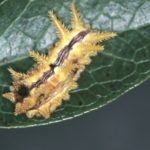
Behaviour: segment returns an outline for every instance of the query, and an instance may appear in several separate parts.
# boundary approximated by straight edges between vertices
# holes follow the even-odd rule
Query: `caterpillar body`
[[[103,51],[104,47],[98,43],[116,36],[116,33],[112,32],[101,32],[92,30],[90,26],[82,21],[73,3],[70,7],[72,18],[72,27],[70,30],[65,27],[64,24],[59,21],[51,10],[48,14],[57,32],[58,40],[53,48],[49,49],[47,55],[37,53],[39,52],[30,51],[30,55],[37,63],[32,69],[25,74],[17,72],[11,68],[9,68],[13,81],[10,87],[10,92],[4,93],[3,96],[8,99],[15,104],[15,109],[14,114],[17,115],[25,113],[29,119],[35,116],[40,116],[45,118],[49,118],[51,114],[55,111],[57,107],[61,105],[63,100],[69,100],[69,91],[73,89],[77,88],[77,81],[80,76],[80,73],[85,69],[85,65],[89,64],[91,61],[90,57],[95,55],[99,52]]]

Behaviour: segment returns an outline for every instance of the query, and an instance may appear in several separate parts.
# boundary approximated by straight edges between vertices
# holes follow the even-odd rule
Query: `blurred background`
[[[66,121],[59,123],[45,126],[28,128],[24,129],[0,129],[0,142],[1,150],[25,150],[29,149],[36,150],[95,150],[150,150],[150,116],[149,118],[150,110],[150,80],[149,80],[118,99],[118,100],[102,108],[71,120]]]

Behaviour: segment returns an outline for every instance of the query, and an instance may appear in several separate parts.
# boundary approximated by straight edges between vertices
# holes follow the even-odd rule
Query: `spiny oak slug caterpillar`
[[[89,64],[91,60],[90,57],[95,55],[99,52],[103,51],[104,47],[98,43],[116,36],[116,33],[112,32],[100,32],[92,30],[89,25],[85,23],[81,20],[79,15],[73,3],[70,7],[72,18],[72,29],[70,30],[65,27],[57,18],[52,11],[49,11],[48,14],[56,30],[59,39],[53,48],[49,49],[48,55],[41,55],[37,52],[33,51],[30,51],[30,55],[37,63],[32,69],[25,74],[17,72],[11,68],[8,69],[11,74],[13,81],[10,87],[10,91],[2,95],[8,99],[15,104],[15,115],[17,115],[25,113],[29,119],[35,116],[41,116],[45,118],[49,118],[51,114],[55,111],[58,106],[60,106],[63,100],[69,100],[69,91],[76,88],[77,84],[76,82],[79,77],[81,72],[85,69],[85,65]]]

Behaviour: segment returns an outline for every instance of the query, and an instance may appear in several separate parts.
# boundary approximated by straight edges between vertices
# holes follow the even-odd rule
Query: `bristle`
[[[53,101],[50,102],[50,107],[49,110],[50,108],[50,113],[53,113],[56,109],[57,107],[61,105],[62,101],[62,93],[60,93],[58,97],[57,95],[53,100]]]
[[[18,81],[16,80],[24,79],[28,76],[27,75],[23,73],[16,72],[15,70],[10,67],[9,69],[8,67],[8,69],[12,76],[13,80]]]
[[[69,101],[70,95],[67,93],[66,93],[63,98],[63,100],[67,101],[68,99]]]
[[[81,49],[82,52],[83,50],[86,55],[88,50],[89,54],[91,52],[99,52],[104,50],[104,47],[103,46],[90,43],[84,43],[86,44],[82,44],[78,47]]]
[[[14,103],[15,102],[15,98],[14,93],[10,92],[6,92],[8,93],[4,93],[2,96],[7,99],[8,99],[12,102]]]
[[[38,63],[41,64],[46,63],[46,56],[44,55],[40,55],[39,53],[32,50],[32,51],[29,52],[30,56]]]
[[[25,98],[25,100],[21,103],[17,102],[19,103],[16,103],[15,111],[15,115],[18,115],[25,112],[25,111],[30,109],[31,108],[35,105],[36,101],[34,98],[28,97],[29,98]]]
[[[50,109],[49,106],[50,108],[49,103],[44,104],[46,105],[42,105],[39,109],[38,107],[38,111],[42,117],[43,116],[45,118],[49,118],[50,113]]]
[[[79,67],[76,73],[73,78],[73,81],[77,81],[80,76],[81,72],[83,72],[84,71],[86,62],[84,61],[88,61],[83,59],[82,59],[84,62],[80,62],[80,69]],[[89,61],[88,62],[89,64]]]
[[[70,7],[72,15],[72,19],[71,17],[72,21],[71,19],[72,23],[72,28],[74,29],[78,27],[78,26],[82,26],[82,22],[78,13],[73,3],[70,5]]]
[[[34,109],[32,110],[28,110],[30,111],[26,112],[27,117],[30,118],[34,117],[38,112],[38,110]]]
[[[76,29],[84,27],[88,27],[89,29],[89,24],[88,26],[84,23],[83,22],[80,18],[80,16],[76,8],[75,7],[75,6],[72,2],[70,5],[71,15],[72,13],[71,21],[72,25],[72,29]]]
[[[92,32],[94,33],[89,33],[85,39],[85,41],[93,43],[101,42],[105,40],[107,40],[117,35],[116,33],[112,32]]]
[[[68,36],[69,30],[64,26],[65,25],[61,23],[57,18],[52,11],[49,11],[48,14],[52,21],[56,29],[57,34],[60,39],[66,38],[65,37],[67,34]]]
[[[15,106],[15,114],[16,116],[20,114],[25,112],[25,110],[23,110],[21,106],[22,106],[21,103],[17,103]]]
[[[78,86],[79,85],[75,82],[72,82],[70,85],[69,90],[72,90],[77,88]]]

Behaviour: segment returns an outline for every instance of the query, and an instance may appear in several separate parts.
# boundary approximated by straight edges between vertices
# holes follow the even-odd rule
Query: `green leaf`
[[[14,109],[14,105],[4,98],[0,97],[0,126],[9,128],[14,127],[26,127],[53,123],[76,117],[85,113],[103,106],[115,100],[120,96],[149,78],[150,74],[150,10],[149,12],[150,5],[150,1],[142,0],[129,0],[125,2],[122,0],[91,0],[93,1],[83,0],[82,1],[74,0],[74,2],[80,13],[82,18],[91,25],[95,29],[110,31],[115,31],[118,33],[118,37],[103,43],[105,46],[105,51],[92,59],[92,63],[87,67],[84,73],[82,73],[79,83],[79,88],[71,92],[71,100],[63,103],[51,117],[52,118],[46,120],[41,118],[28,119],[25,115],[22,115],[15,117],[13,113]],[[9,88],[12,81],[9,73],[6,69],[10,66],[19,71],[25,72],[35,63],[29,58],[28,51],[32,49],[35,49],[39,51],[45,52],[48,46],[51,46],[56,40],[56,36],[54,28],[50,22],[47,14],[48,10],[53,10],[66,25],[70,27],[70,15],[68,6],[71,0],[61,0],[57,1],[49,0],[0,0],[0,53],[1,51],[0,60],[0,95]]]

